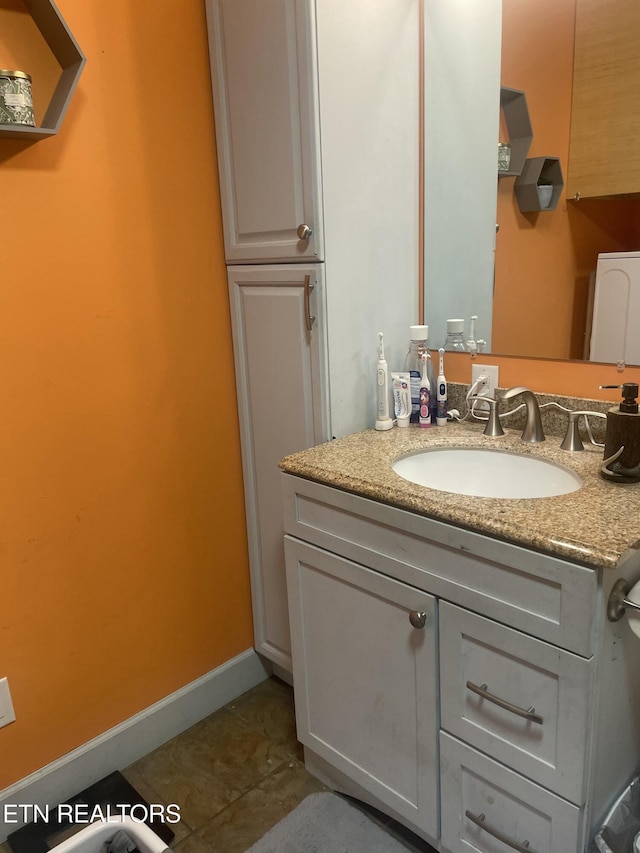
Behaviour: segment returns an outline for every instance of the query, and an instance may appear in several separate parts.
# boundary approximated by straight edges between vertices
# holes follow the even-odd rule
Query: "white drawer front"
[[[442,728],[573,802],[581,805],[585,795],[585,759],[590,719],[593,660],[586,660],[445,602],[440,602],[440,621],[441,723]]]
[[[443,847],[450,853],[501,853],[512,849],[540,853],[581,853],[581,809],[554,795],[442,732],[440,736],[441,758],[441,839]]]
[[[598,573],[588,569],[333,488],[289,475],[283,475],[285,532],[472,610],[481,611],[489,617],[587,657],[592,654],[593,628]]]

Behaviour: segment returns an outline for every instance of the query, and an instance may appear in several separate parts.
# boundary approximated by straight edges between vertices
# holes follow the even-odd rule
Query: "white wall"
[[[384,331],[386,355],[390,370],[402,370],[409,343],[409,326],[418,322],[418,236],[419,0],[317,0],[318,52],[323,184],[332,435],[341,436],[373,425],[375,418],[375,375],[378,331]]]

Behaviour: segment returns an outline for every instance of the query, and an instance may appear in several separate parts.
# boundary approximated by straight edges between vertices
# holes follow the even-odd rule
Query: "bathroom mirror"
[[[588,357],[589,315],[597,254],[640,249],[640,202],[634,198],[568,200],[563,190],[555,210],[521,213],[514,190],[515,177],[497,177],[497,142],[508,141],[499,102],[500,86],[524,91],[534,136],[528,156],[558,158],[565,183],[568,175],[576,7],[580,0],[488,0],[471,4],[466,0],[430,0],[425,5],[425,318],[431,327],[430,339],[433,346],[443,345],[448,317],[465,317],[467,335],[470,315],[478,314],[476,337],[486,339],[491,354],[578,360]],[[429,76],[445,75],[449,85],[438,92],[429,89]],[[429,122],[430,112],[439,121]]]

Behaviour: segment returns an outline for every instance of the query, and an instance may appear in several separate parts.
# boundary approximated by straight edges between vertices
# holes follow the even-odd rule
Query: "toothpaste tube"
[[[410,422],[411,410],[410,381],[410,374],[404,373],[392,373],[392,389],[394,405],[394,412],[398,427],[408,427]]]

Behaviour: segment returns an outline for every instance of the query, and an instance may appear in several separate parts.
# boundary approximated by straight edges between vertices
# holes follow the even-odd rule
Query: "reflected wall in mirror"
[[[435,347],[444,345],[447,318],[465,318],[465,341],[470,333],[470,317],[477,314],[476,337],[490,342],[493,294],[498,122],[500,98],[500,54],[501,0],[428,0],[424,4],[424,223],[424,322],[430,326],[429,343]]]
[[[584,359],[590,299],[590,274],[595,270],[598,253],[640,250],[640,199],[622,196],[573,199],[563,192],[555,210],[522,213],[514,191],[515,177],[497,177],[497,142],[505,140],[499,108],[499,86],[525,91],[534,136],[528,156],[558,158],[566,186],[571,190],[569,153],[572,116],[576,15],[597,14],[597,29],[608,43],[631,30],[630,44],[640,44],[640,5],[620,0],[501,0],[470,5],[482,7],[485,23],[471,22],[476,43],[461,41],[460,33],[473,10],[453,9],[450,30],[438,19],[440,52],[458,60],[445,68],[450,98],[465,92],[464,110],[434,110],[429,98],[429,46],[430,8],[442,8],[439,0],[426,4],[425,35],[425,322],[434,325],[429,337],[435,347],[443,342],[447,317],[481,315],[480,336],[490,340],[492,354],[562,359]],[[603,124],[603,107],[587,93],[588,125]],[[597,78],[603,59],[590,54],[579,72]],[[616,66],[622,55],[638,56],[638,50],[614,50],[605,61]],[[629,26],[616,26],[621,7],[634,18]],[[450,163],[436,145],[439,137],[447,143]],[[440,188],[457,183],[467,191],[457,194]],[[487,89],[495,78],[495,112]],[[476,225],[477,240],[464,222],[470,217]],[[458,212],[458,230],[446,211]],[[475,102],[482,105],[482,115],[469,111]],[[475,267],[469,276],[463,267],[472,259]],[[615,134],[608,117],[604,134]],[[640,68],[639,62],[635,90],[640,93]],[[474,56],[472,71],[463,57]],[[640,94],[635,109],[640,121]],[[485,154],[491,147],[492,166]],[[634,137],[627,146],[638,148]]]
[[[503,354],[579,360],[585,356],[585,342],[592,293],[589,286],[590,274],[595,270],[598,254],[639,249],[640,203],[636,199],[584,198],[576,202],[563,196],[555,211],[521,213],[513,190],[515,178],[502,178],[498,182],[497,221],[500,227],[496,240],[492,351]],[[569,161],[576,16],[581,0],[503,0],[501,84],[525,91],[534,134],[529,157],[559,157],[566,182],[570,169]],[[618,0],[599,0],[605,18],[607,4]],[[596,113],[592,121],[601,120]]]

